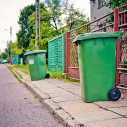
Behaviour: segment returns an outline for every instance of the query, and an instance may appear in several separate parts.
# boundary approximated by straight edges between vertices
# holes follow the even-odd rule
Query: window
[[[104,5],[105,0],[98,0],[98,9],[104,6],[105,4]]]

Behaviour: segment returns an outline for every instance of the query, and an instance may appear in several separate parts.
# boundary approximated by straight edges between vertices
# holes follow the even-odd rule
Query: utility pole
[[[8,53],[8,61],[9,59],[9,44],[7,39],[7,43]]]
[[[35,7],[36,17],[35,15],[36,25],[36,31],[35,44],[35,48],[38,49],[39,49],[38,42],[39,39],[40,41],[40,4],[39,0],[35,0],[36,6]]]
[[[10,57],[12,60],[11,59],[11,64],[13,64],[12,53],[12,27],[10,27]]]

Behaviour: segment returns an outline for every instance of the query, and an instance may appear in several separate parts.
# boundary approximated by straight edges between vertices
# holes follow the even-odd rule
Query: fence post
[[[70,32],[66,32],[66,74],[68,79],[69,68],[69,64],[70,50]]]
[[[117,68],[119,67],[120,61],[120,51],[121,39],[117,39],[116,48],[116,55],[115,68],[115,86],[116,88],[119,84],[119,79],[120,81],[119,76],[119,70]],[[120,31],[118,25],[120,24],[119,15],[119,8],[118,7],[114,9],[114,31]]]
[[[88,33],[88,24],[86,24],[86,33]]]

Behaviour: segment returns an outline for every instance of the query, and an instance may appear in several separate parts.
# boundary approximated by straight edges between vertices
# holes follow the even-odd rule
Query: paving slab
[[[110,120],[114,119],[123,118],[117,114],[113,113],[112,112],[101,109],[100,110],[90,111],[85,113],[75,114],[72,115],[75,119],[79,121],[85,125],[88,123],[96,122],[99,121]]]
[[[101,107],[104,108],[110,108],[114,107],[114,108],[118,107],[127,106],[127,100],[119,100],[117,101],[106,101],[94,102],[94,104],[96,104]]]
[[[44,79],[41,80],[33,81],[30,82],[37,85],[48,85],[52,84],[48,82]]]
[[[54,88],[50,89],[44,89],[41,91],[46,91],[44,92],[48,94],[56,92],[57,93],[63,92],[64,93],[65,92],[66,94],[66,91],[62,89],[58,88]]]
[[[127,119],[123,118],[119,118],[115,119],[111,119],[99,121],[91,122],[92,123],[88,123],[84,124],[87,126],[85,127],[127,127]]]
[[[42,85],[36,84],[36,88],[37,86],[38,88],[43,90],[46,89],[50,89],[59,88],[57,86],[49,85],[45,84],[45,85],[40,84]]]
[[[123,116],[126,116],[127,114],[127,107],[120,107],[116,108],[106,108],[109,110],[117,113]]]
[[[59,103],[60,106],[66,111],[72,115],[74,115],[78,114],[79,116],[79,114],[91,112],[96,111],[102,111],[104,110],[95,105],[91,103],[82,103],[84,104],[80,103],[82,100],[78,100],[78,103],[75,103],[71,101],[68,101],[71,103],[66,103],[65,101],[65,104]]]
[[[44,86],[40,85],[36,85],[37,88],[38,86],[38,88],[43,90],[48,89],[57,89],[59,87],[50,86],[46,86],[42,85]]]
[[[23,78],[23,82],[35,95],[36,93],[39,98],[41,97],[43,103],[46,107],[58,120],[64,124],[62,125],[73,127],[79,127],[83,126],[90,127],[126,127],[127,125],[127,100],[120,100],[115,102],[109,101],[103,101],[99,102],[87,103],[83,102],[81,96],[81,90],[80,83],[66,82],[64,80],[54,79],[45,79],[36,81],[32,81],[30,80],[30,76],[24,73],[19,70],[18,73],[20,73]]]
[[[59,80],[57,81],[59,85],[58,85],[51,83],[52,79],[51,80],[49,79],[45,79],[47,80],[43,80],[36,82],[38,81],[32,81],[31,83],[35,84],[39,89],[44,89],[42,90],[46,92],[45,93],[49,94],[54,93],[55,90],[55,93],[64,93],[65,96],[67,94],[63,91],[65,90],[73,93],[76,94],[81,97],[81,91],[80,86],[74,86],[74,84],[72,85],[71,83],[72,86],[71,87],[75,89],[70,89],[70,85],[67,84],[67,87],[64,87],[60,85],[61,81],[62,80]],[[64,84],[63,81],[62,84]]]
[[[52,101],[53,99],[56,103],[61,102],[73,101],[81,99],[78,97],[66,97],[68,96],[65,97],[61,96],[63,97],[58,96],[56,97],[52,97],[51,95]]]
[[[81,90],[67,90],[69,91],[81,97]]]
[[[53,84],[60,86],[64,86],[64,87],[68,86],[68,85],[73,87],[75,83],[75,86],[80,86],[80,83],[71,82],[71,83],[68,81],[61,80],[57,79],[44,79],[47,81]]]
[[[58,104],[62,107],[67,106],[71,106],[69,107],[76,105],[82,105],[87,104],[89,103],[85,103],[81,100],[77,100],[73,101],[68,101],[65,103],[66,102],[61,102]]]
[[[53,93],[48,94],[53,98],[59,97],[63,97],[64,98],[68,101],[68,100],[72,100],[76,101],[77,100],[81,100],[81,97],[74,95],[70,94],[66,93],[68,94],[64,93],[60,94],[62,93],[56,93],[58,94],[54,93],[56,94]],[[62,95],[65,94],[64,96]]]
[[[61,88],[73,93],[81,97],[81,90],[80,86],[69,82],[64,82],[63,80],[53,79],[46,80],[48,79],[45,80],[48,81],[48,82]]]
[[[37,84],[35,85],[39,87],[37,88],[49,89],[59,89],[59,87],[49,84],[41,85],[43,84],[39,85],[41,84]]]

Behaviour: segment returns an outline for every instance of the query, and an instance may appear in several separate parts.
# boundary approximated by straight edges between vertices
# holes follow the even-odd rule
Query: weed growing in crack
[[[37,98],[37,95],[35,95],[34,98]]]
[[[40,98],[39,101],[42,105],[42,98]]]

